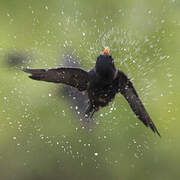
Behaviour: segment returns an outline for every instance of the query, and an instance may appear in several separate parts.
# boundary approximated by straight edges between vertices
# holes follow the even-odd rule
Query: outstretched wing
[[[45,81],[49,82],[58,83],[63,83],[72,86],[76,88],[80,91],[83,91],[87,89],[89,79],[88,72],[85,71],[79,68],[72,68],[60,67],[62,68],[50,69],[32,69],[24,68],[22,69],[23,71],[31,74],[29,77],[35,80]]]
[[[152,121],[143,104],[140,99],[134,87],[132,82],[130,80],[125,74],[125,73],[119,70],[118,72],[119,84],[119,89],[118,89],[121,94],[125,97],[132,109],[137,116],[146,126],[151,128],[153,132],[157,133],[160,137],[160,134],[157,129],[153,122]]]

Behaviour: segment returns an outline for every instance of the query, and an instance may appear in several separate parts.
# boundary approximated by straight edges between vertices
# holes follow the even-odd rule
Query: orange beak
[[[110,55],[109,50],[108,48],[105,48],[103,52],[103,54],[105,54]]]

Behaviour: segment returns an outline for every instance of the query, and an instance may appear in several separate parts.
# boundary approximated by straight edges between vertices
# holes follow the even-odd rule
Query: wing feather
[[[31,74],[29,77],[32,79],[37,80],[50,82],[57,83],[61,83],[72,86],[76,88],[80,91],[83,91],[87,89],[89,78],[88,72],[87,72],[80,68],[60,67],[62,68],[50,69],[32,69],[24,68],[22,69],[23,71]]]
[[[151,128],[153,132],[157,133],[160,137],[160,134],[157,129],[155,125],[151,119],[145,108],[138,95],[134,87],[132,82],[130,80],[125,74],[125,73],[119,70],[118,73],[119,83],[119,87],[118,91],[123,95],[128,102],[130,106],[136,115],[146,126]]]

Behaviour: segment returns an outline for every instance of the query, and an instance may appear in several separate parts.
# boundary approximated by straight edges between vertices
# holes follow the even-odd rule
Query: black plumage
[[[116,69],[113,58],[111,56],[107,47],[102,54],[97,58],[95,67],[88,72],[80,68],[63,67],[54,69],[30,69],[22,68],[23,71],[31,74],[29,77],[36,80],[51,82],[58,83],[63,83],[71,86],[76,88],[80,91],[87,91],[89,99],[89,105],[85,113],[85,117],[90,118],[93,116],[94,112],[98,111],[100,107],[108,106],[108,103],[112,101],[117,93],[121,93],[125,98],[136,115],[146,126],[151,128],[153,132],[157,133],[160,137],[160,134],[151,119],[139,97],[132,83],[125,73],[120,70]]]

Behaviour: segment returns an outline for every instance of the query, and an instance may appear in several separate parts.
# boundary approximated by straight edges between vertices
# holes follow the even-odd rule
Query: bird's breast
[[[90,90],[88,94],[89,94],[89,98],[92,103],[96,106],[100,106],[103,107],[109,104],[109,102],[111,102],[114,98],[115,94],[116,94],[113,88],[108,87],[106,88],[94,88]]]

